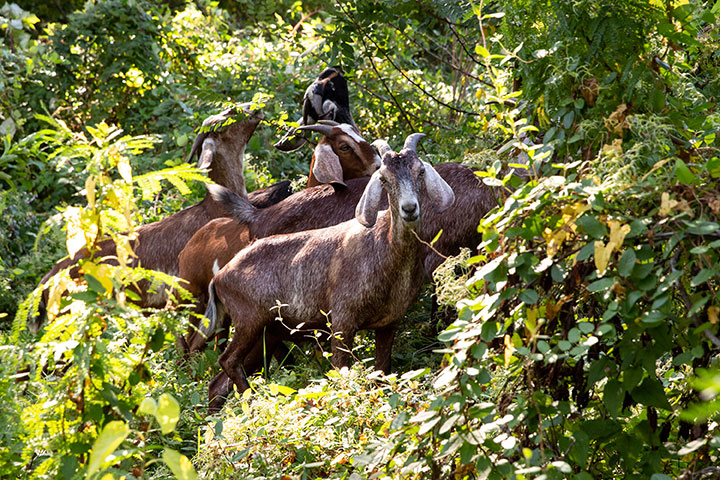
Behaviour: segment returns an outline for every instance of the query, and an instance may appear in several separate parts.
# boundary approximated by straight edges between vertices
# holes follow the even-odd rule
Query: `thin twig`
[[[396,105],[392,100],[377,93],[372,90],[364,85],[351,79],[348,79],[349,82],[358,87],[362,90],[380,100],[389,104]],[[438,124],[426,118],[423,118],[409,111],[404,112],[415,119],[438,128],[446,130],[453,130],[455,129],[442,125]]]
[[[319,12],[319,9],[315,9],[315,10],[311,12],[304,15],[292,29],[290,32],[290,36],[294,36],[303,22],[313,15]]]
[[[404,37],[419,48],[426,54],[441,62],[456,71],[463,74],[488,86],[494,88],[493,84],[472,73],[467,71],[429,50],[422,45],[399,28],[399,27],[392,23],[388,22],[388,24],[394,28]]]
[[[361,34],[361,40],[366,47],[365,38],[366,38],[375,46],[376,50],[382,54],[385,58],[405,79],[419,90],[439,104],[459,113],[475,116],[483,115],[480,113],[466,110],[449,104],[441,100],[427,90],[408,76],[400,66],[396,64],[383,48],[378,45],[371,36],[367,35],[364,30],[350,13],[344,9],[340,1],[338,1],[337,4],[341,10],[346,16],[356,27]],[[374,69],[377,70],[371,56],[369,56],[370,61]]]
[[[448,259],[449,257],[442,254],[438,251],[429,243],[425,241],[420,238],[415,230],[411,230],[419,242],[425,245],[431,249],[432,251],[444,259]]]

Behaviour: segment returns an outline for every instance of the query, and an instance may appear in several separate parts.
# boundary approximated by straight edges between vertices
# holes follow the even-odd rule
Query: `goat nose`
[[[415,220],[418,216],[418,205],[414,202],[406,202],[401,205],[401,209],[403,214],[403,217],[407,220]]]

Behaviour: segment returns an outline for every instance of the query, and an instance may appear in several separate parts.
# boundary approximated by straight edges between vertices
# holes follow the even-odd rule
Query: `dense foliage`
[[[0,374],[0,478],[53,477],[206,478],[652,478],[715,478],[720,462],[720,331],[720,113],[716,107],[720,88],[720,2],[697,0],[502,0],[471,2],[339,1],[335,4],[278,0],[259,2],[98,0],[65,3],[59,12],[25,2],[0,6],[0,136]],[[62,274],[53,279],[54,291],[70,289],[69,296],[49,295],[50,320],[37,335],[26,328],[39,300],[38,281],[57,259],[108,236],[125,246],[137,225],[158,219],[198,200],[204,175],[185,162],[197,125],[225,104],[251,100],[263,105],[266,120],[248,146],[248,185],[253,188],[306,173],[310,149],[283,155],[269,147],[299,115],[299,102],[308,83],[327,65],[342,65],[349,83],[354,118],[367,138],[386,137],[393,146],[413,130],[428,133],[424,156],[433,161],[458,161],[479,165],[482,180],[498,192],[499,206],[479,223],[484,243],[438,269],[435,288],[446,309],[431,316],[427,295],[410,311],[396,340],[393,375],[381,378],[359,363],[349,373],[330,370],[323,344],[295,350],[298,365],[268,368],[218,415],[205,416],[207,381],[218,371],[216,350],[181,363],[173,340],[188,324],[183,308],[144,312],[133,305],[132,283],[143,277],[173,283],[167,276],[128,267],[124,257],[117,268],[86,260],[79,283]],[[373,354],[368,337],[361,337],[355,355],[364,361]]]

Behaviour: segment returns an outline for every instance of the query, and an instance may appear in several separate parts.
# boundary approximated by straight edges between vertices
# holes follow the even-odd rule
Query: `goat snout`
[[[413,202],[407,201],[409,202],[404,202],[401,206],[401,215],[403,219],[408,222],[412,222],[417,220],[419,216],[419,206],[417,202]]]
[[[375,157],[375,161],[372,167],[372,173],[373,173],[378,170],[379,170],[382,164],[380,157],[377,154]]]

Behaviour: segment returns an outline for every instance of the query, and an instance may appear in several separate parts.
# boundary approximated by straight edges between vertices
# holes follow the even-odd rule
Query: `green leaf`
[[[162,434],[167,434],[173,431],[179,419],[180,409],[178,402],[169,393],[163,393],[158,400],[158,407],[155,416],[161,427]]]
[[[460,450],[460,460],[463,465],[469,464],[472,460],[476,452],[476,447],[468,442],[464,442]]]
[[[675,167],[675,171],[677,179],[682,183],[690,185],[694,185],[698,182],[697,178],[682,160],[676,159]]]
[[[585,466],[587,462],[589,450],[589,437],[584,431],[578,431],[573,434],[574,444],[570,452],[570,457],[575,463],[581,467]]]
[[[647,312],[641,318],[641,322],[651,324],[657,323],[665,319],[668,316],[664,312],[660,311],[653,311]]]
[[[585,232],[594,238],[599,239],[604,237],[607,233],[607,227],[593,216],[588,214],[587,214],[580,217],[576,222],[576,223],[582,227]]]
[[[587,287],[588,291],[593,292],[597,292],[606,290],[612,287],[615,282],[614,278],[604,278],[593,282]]]
[[[693,221],[689,221],[685,222],[688,228],[688,232],[692,234],[699,235],[708,235],[716,233],[720,229],[720,225],[714,222],[705,221],[701,220],[697,220]]]
[[[143,399],[138,408],[138,414],[146,414],[155,415],[157,408],[157,402],[153,398],[147,397]]]
[[[521,292],[519,296],[520,300],[527,304],[533,304],[537,303],[539,297],[536,291],[532,289],[526,289]]]
[[[84,277],[91,291],[101,294],[103,294],[107,291],[100,281],[91,275],[85,273]]]
[[[672,477],[668,475],[659,473],[654,473],[650,478],[650,480],[673,480],[673,477]]]
[[[666,397],[664,389],[660,381],[654,378],[646,377],[641,384],[636,387],[631,391],[631,395],[637,402],[647,406],[652,406],[667,410],[673,410]]]
[[[714,157],[708,160],[706,164],[706,168],[708,172],[712,178],[716,178],[720,177],[720,157]]]
[[[99,470],[104,464],[113,462],[113,460],[108,458],[127,437],[130,431],[128,425],[123,421],[110,421],[104,428],[96,440],[90,453],[90,460],[88,464],[87,477],[91,476]]]
[[[623,277],[627,277],[631,274],[636,262],[636,255],[634,249],[627,249],[622,255],[618,262],[618,271],[619,275]]]
[[[700,271],[697,275],[695,275],[691,281],[691,286],[697,286],[704,283],[712,277],[716,272],[712,269],[705,268]]]
[[[611,416],[617,417],[623,402],[625,392],[620,382],[615,379],[610,379],[606,384],[603,391],[603,402]]]
[[[163,460],[168,466],[176,478],[180,480],[197,480],[197,475],[189,459],[175,450],[171,449],[165,448],[162,456]]]

